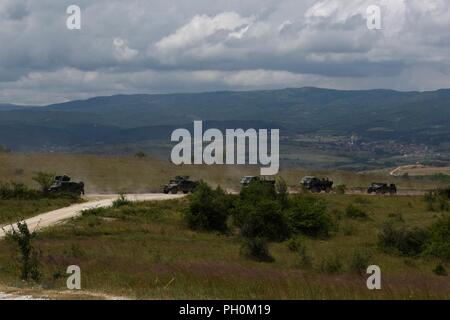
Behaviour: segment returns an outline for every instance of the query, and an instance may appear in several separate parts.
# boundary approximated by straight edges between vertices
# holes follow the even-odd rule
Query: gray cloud
[[[0,102],[42,104],[107,94],[273,88],[303,86],[315,86],[347,89],[388,88],[406,90],[436,89],[450,86],[450,2],[441,0],[420,1],[416,0],[356,0],[340,1],[256,0],[217,2],[206,0],[178,1],[146,0],[77,0],[1,0],[0,8]],[[76,3],[82,8],[82,31],[70,31],[65,27],[66,7]],[[382,30],[367,30],[365,17],[367,6],[378,3],[382,10]]]

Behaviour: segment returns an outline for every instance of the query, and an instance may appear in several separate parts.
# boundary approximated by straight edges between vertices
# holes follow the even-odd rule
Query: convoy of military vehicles
[[[75,182],[67,175],[63,175],[59,176],[55,176],[53,183],[47,191],[50,193],[70,193],[80,195],[84,195],[85,191],[83,182]],[[161,188],[164,194],[176,194],[181,192],[185,194],[194,192],[198,182],[191,180],[189,176],[177,176]],[[322,192],[329,193],[333,191],[333,181],[327,177],[323,178],[320,178],[312,176],[305,176],[300,181],[300,186],[304,191],[308,191],[312,193],[320,193]],[[397,189],[395,184],[379,183],[373,183],[367,188],[367,193],[370,194],[384,195],[386,194],[393,195],[397,193]],[[275,186],[276,182],[273,178],[256,176],[244,176],[240,182],[241,187],[243,188],[247,187],[253,183],[263,183],[271,186]]]

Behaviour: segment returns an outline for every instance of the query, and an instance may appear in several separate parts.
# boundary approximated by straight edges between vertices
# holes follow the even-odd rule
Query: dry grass
[[[176,166],[167,161],[156,160],[149,157],[142,159],[131,157],[84,155],[47,154],[0,154],[0,181],[7,181],[12,180],[25,183],[29,185],[35,185],[31,178],[39,171],[68,174],[76,180],[85,181],[87,193],[148,192],[160,192],[162,184],[167,183],[170,178],[178,174],[189,175],[194,179],[198,180],[202,179],[212,185],[220,185],[226,188],[238,188],[240,179],[243,175],[259,175],[259,168],[254,166]],[[314,171],[303,169],[282,169],[280,173],[291,187],[298,187],[301,177],[308,175],[328,176],[334,180],[335,185],[344,184],[351,188],[365,188],[372,182],[383,182],[396,183],[399,188],[423,190],[448,185],[450,181],[442,181],[425,177],[416,178],[390,177],[387,172],[371,173],[361,173],[341,171]]]

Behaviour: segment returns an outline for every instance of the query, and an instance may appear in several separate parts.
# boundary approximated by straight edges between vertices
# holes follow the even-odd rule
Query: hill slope
[[[423,153],[431,148],[437,153],[448,151],[447,141],[450,141],[450,90],[441,90],[430,92],[399,92],[387,90],[343,91],[313,88],[300,88],[266,91],[236,92],[220,92],[185,94],[147,95],[119,95],[51,105],[38,108],[0,108],[0,143],[16,150],[38,150],[57,149],[67,151],[87,151],[100,152],[107,149],[113,153],[117,144],[134,145],[134,150],[138,145],[147,150],[152,150],[153,141],[168,145],[170,133],[174,128],[183,127],[191,128],[193,120],[209,121],[207,127],[231,128],[238,127],[246,128],[255,127],[280,128],[288,150],[294,143],[296,148],[304,146],[309,140],[320,138],[321,143],[331,137],[340,138],[324,149],[334,145],[335,151],[349,142],[351,136],[357,137],[358,143],[375,144],[381,153],[391,153],[397,148],[400,155],[410,153]],[[397,145],[389,147],[382,146],[387,140]],[[366,152],[374,149],[373,144]]]

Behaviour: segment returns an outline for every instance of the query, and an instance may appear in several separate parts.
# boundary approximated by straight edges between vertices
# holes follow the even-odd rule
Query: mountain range
[[[341,141],[353,143],[355,138],[360,143],[382,145],[388,141],[403,146],[415,146],[443,154],[439,161],[446,162],[450,138],[450,89],[424,92],[401,92],[389,90],[345,91],[305,87],[274,90],[239,92],[226,92],[120,95],[87,99],[36,107],[17,106],[10,104],[0,104],[0,144],[14,151],[61,151],[68,152],[121,153],[142,149],[150,153],[162,146],[170,144],[170,132],[179,127],[192,128],[193,120],[203,120],[206,127],[229,128],[280,128],[284,145],[299,148],[314,149],[314,140],[320,146],[328,141],[333,150],[338,150]],[[336,142],[329,137],[339,137]]]

